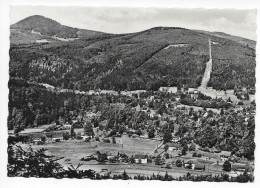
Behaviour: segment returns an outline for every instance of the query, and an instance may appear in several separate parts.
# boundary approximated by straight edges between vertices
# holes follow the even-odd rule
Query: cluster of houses
[[[255,89],[253,88],[247,88],[243,87],[239,88],[235,88],[235,90],[218,91],[214,89],[211,87],[207,87],[207,94],[203,92],[203,94],[205,94],[211,96],[212,98],[216,98],[212,96],[217,96],[215,97],[225,99],[227,100],[228,98],[232,100],[234,102],[238,102],[239,100],[246,101],[254,101],[255,99]],[[182,94],[186,94],[190,95],[191,98],[197,100],[201,91],[196,88],[189,88],[186,86],[184,86],[178,90],[178,88],[176,87],[161,87],[160,86],[159,91],[167,93]]]
[[[101,153],[100,151],[96,151],[94,154],[86,156],[81,159],[83,161],[88,161],[95,160],[99,162],[109,161],[112,162],[117,162],[121,161],[122,162],[126,162],[126,158],[128,158],[128,156],[126,154],[122,153],[120,154],[119,152],[112,154],[111,152],[109,153]],[[132,156],[135,163],[140,164],[147,164],[148,162],[148,155],[138,154],[136,154]]]
[[[198,89],[194,88],[182,87],[179,91],[177,87],[161,87],[160,86],[159,91],[167,93],[181,94],[181,93],[185,94],[189,94],[192,99],[198,99],[200,93],[201,93]]]
[[[125,158],[127,158],[127,155],[118,153],[116,154],[111,154],[104,153],[102,154],[101,152],[97,151],[92,155],[86,156],[81,159],[82,161],[86,161],[95,160],[99,162],[101,162],[108,161],[113,163],[114,162],[124,161]],[[207,163],[200,162],[195,159],[189,159],[185,160],[181,160],[181,166],[187,169],[189,169],[199,171],[209,171],[209,164]],[[245,172],[246,171],[250,173],[253,171],[252,166],[251,168],[248,164],[242,163],[232,163],[231,168],[230,174],[233,176],[241,174]],[[149,155],[141,154],[136,154],[132,156],[135,164],[148,164],[148,161]],[[222,160],[224,161],[231,157],[231,153],[226,151],[223,151],[219,154]],[[173,146],[169,145],[169,150],[178,148],[175,143]]]
[[[53,127],[57,126],[55,124],[51,124],[49,125],[47,127],[47,125],[39,127],[40,128],[34,128],[26,129],[18,133],[21,137],[22,136],[28,137],[28,142],[30,142],[39,145],[39,144],[43,144],[45,142],[60,142],[64,140],[63,135],[64,137],[64,131],[47,131],[50,129],[52,130],[52,126]],[[72,125],[68,123],[65,123],[61,128],[60,130],[70,130],[72,127]],[[14,135],[13,133],[9,133],[10,136]],[[82,139],[88,139],[84,137],[87,137],[82,136]]]
[[[251,166],[247,164],[241,163],[231,163],[231,171],[228,173],[232,176],[235,176],[243,174],[246,170],[249,173],[251,173],[253,170]],[[183,163],[183,167],[194,170],[198,170],[205,171],[205,170],[209,171],[209,164],[204,164],[206,163],[199,162],[192,160],[187,160],[182,162]]]
[[[119,152],[111,154],[111,152],[107,154],[108,153],[102,153],[98,151],[93,154],[88,156],[83,157],[81,160],[84,161],[88,161],[95,160],[99,162],[103,162],[108,161],[111,163],[124,162],[130,163],[130,161],[129,160],[125,161],[125,159],[129,157],[125,154],[120,154]],[[181,163],[181,167],[192,170],[201,171],[208,171],[209,173],[209,163],[206,163],[202,161],[198,161],[195,159],[183,159],[179,162]],[[242,174],[246,171],[251,174],[253,171],[252,167],[249,164],[245,163],[232,163],[231,166],[231,171],[228,173],[232,176],[236,176]],[[131,157],[134,161],[134,163],[139,164],[149,164],[148,159],[152,156],[150,156],[146,154],[136,154]],[[221,151],[219,155],[223,161],[224,161],[231,157],[231,153],[227,151]],[[178,148],[175,143],[173,146],[169,145],[169,150]]]
[[[255,88],[248,88],[243,87],[239,88],[236,88],[235,91],[235,95],[239,98],[237,99],[243,100],[247,100],[251,101],[255,100]]]

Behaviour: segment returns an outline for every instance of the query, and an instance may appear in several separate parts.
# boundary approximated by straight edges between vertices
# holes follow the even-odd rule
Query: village
[[[232,178],[244,173],[253,174],[253,161],[247,158],[243,144],[240,140],[246,138],[250,135],[250,126],[254,126],[255,105],[254,98],[242,98],[232,101],[230,97],[213,99],[196,90],[163,87],[157,92],[142,92],[128,96],[118,94],[115,96],[110,93],[92,95],[96,97],[117,97],[116,102],[109,104],[112,111],[98,111],[93,107],[82,117],[74,117],[70,122],[66,122],[62,119],[57,123],[24,129],[16,134],[9,132],[10,137],[20,139],[20,144],[25,145],[31,144],[33,149],[47,148],[49,154],[56,156],[64,167],[81,164],[81,169],[91,169],[102,174],[122,174],[125,170],[130,176],[145,175],[151,175],[155,173],[167,173],[177,178],[188,173],[196,175],[219,175],[226,172]],[[223,146],[227,141],[241,144],[235,147],[230,144]],[[126,121],[125,113],[132,114],[131,121]]]

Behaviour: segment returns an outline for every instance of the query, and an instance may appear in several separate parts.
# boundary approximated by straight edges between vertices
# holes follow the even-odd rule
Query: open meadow
[[[122,174],[125,170],[130,176],[139,175],[149,175],[156,174],[164,175],[166,172],[173,177],[178,177],[184,175],[188,172],[195,175],[216,174],[221,174],[223,168],[219,165],[214,164],[214,166],[210,165],[208,168],[208,164],[212,164],[215,162],[211,162],[205,159],[207,158],[196,159],[189,154],[185,156],[177,156],[177,151],[171,152],[173,157],[168,159],[164,162],[168,164],[174,164],[176,160],[193,160],[204,163],[206,167],[206,171],[202,171],[187,169],[183,167],[177,167],[174,165],[170,168],[167,168],[164,166],[152,164],[143,164],[119,163],[115,163],[91,161],[80,161],[83,157],[91,155],[98,151],[101,151],[101,153],[106,153],[109,155],[117,155],[117,153],[124,153],[130,156],[137,154],[147,154],[151,156],[156,156],[164,150],[162,149],[158,149],[157,153],[153,153],[155,149],[161,142],[149,139],[137,138],[129,137],[126,135],[124,135],[120,138],[116,138],[117,144],[109,143],[98,142],[96,141],[86,142],[82,140],[68,140],[60,142],[47,142],[43,145],[37,145],[33,144],[32,148],[36,150],[44,147],[44,148],[48,149],[46,153],[53,156],[58,157],[56,158],[65,157],[57,161],[66,168],[71,167],[72,164],[75,168],[79,163],[83,164],[78,169],[85,170],[91,169],[102,174],[105,169],[105,173],[118,174]]]

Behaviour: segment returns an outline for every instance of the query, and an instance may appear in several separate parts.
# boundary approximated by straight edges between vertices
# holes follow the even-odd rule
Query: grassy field
[[[172,169],[161,168],[161,166],[152,164],[137,164],[115,163],[112,164],[107,162],[101,163],[96,162],[98,161],[79,161],[82,157],[93,154],[97,151],[104,153],[115,155],[119,152],[121,153],[125,153],[129,156],[136,154],[141,154],[158,155],[159,152],[155,154],[154,150],[160,143],[153,140],[137,138],[128,137],[127,135],[123,135],[122,138],[116,138],[117,144],[98,142],[94,141],[89,143],[87,143],[81,140],[69,140],[61,142],[48,142],[43,145],[31,145],[35,149],[44,148],[48,149],[47,154],[53,155],[56,157],[65,157],[57,162],[61,164],[66,168],[72,165],[76,167],[79,163],[84,164],[79,168],[83,170],[92,169],[97,172],[101,172],[103,168],[108,170],[112,174],[121,174],[125,169],[128,174],[133,176],[139,174],[146,175],[159,174],[163,175],[167,172],[174,177],[178,177],[184,175],[188,172],[192,174],[205,174],[209,173],[218,174],[222,172],[220,166],[210,165],[208,169],[207,164],[210,162],[203,158],[199,158],[200,162],[205,162],[206,166],[206,171],[198,171],[181,168],[173,166]],[[171,163],[179,159],[183,160],[192,159],[191,154],[189,154],[183,157],[177,157],[171,158],[166,160],[166,163]]]
[[[78,158],[95,153],[96,151],[100,151],[101,153],[118,152],[123,152],[127,154],[127,155],[142,154],[153,154],[153,152],[156,147],[157,143],[159,144],[159,142],[156,143],[156,141],[152,140],[136,138],[131,138],[126,135],[123,135],[122,138],[116,138],[116,144],[100,142],[93,141],[89,143],[87,143],[82,140],[69,140],[61,142],[47,142],[46,144],[42,145],[33,145],[34,148],[43,148],[41,147],[47,148],[52,155],[57,156],[71,157],[75,155]]]

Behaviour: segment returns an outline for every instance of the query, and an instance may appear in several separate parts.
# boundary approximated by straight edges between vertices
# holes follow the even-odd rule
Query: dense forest
[[[218,46],[218,45],[212,46],[213,66],[212,74],[210,79],[209,86],[220,90],[233,89],[238,87],[255,88],[255,69],[256,65],[255,58],[255,50],[247,46],[239,46],[235,43],[227,44],[223,44]]]

